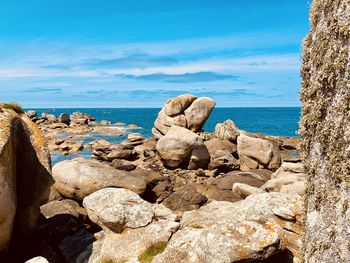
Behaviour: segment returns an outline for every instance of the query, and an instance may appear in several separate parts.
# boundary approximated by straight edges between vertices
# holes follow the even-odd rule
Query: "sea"
[[[241,129],[249,132],[258,133],[262,133],[270,135],[279,136],[298,137],[298,124],[301,114],[301,109],[298,107],[271,107],[267,108],[215,108],[208,119],[204,127],[205,131],[210,132],[214,131],[217,123],[230,119]],[[65,113],[70,114],[77,111],[89,114],[96,118],[96,121],[108,120],[114,123],[124,123],[125,125],[134,124],[139,127],[128,132],[137,132],[142,134],[147,138],[152,137],[151,130],[158,113],[161,109],[157,108],[52,108],[50,109],[46,108],[44,109],[35,109],[39,116],[44,112],[56,115],[57,116],[61,113]],[[86,157],[90,157],[91,151],[87,149],[77,154],[65,156],[61,154],[56,154],[52,155],[52,162],[54,164],[65,159],[69,159],[80,156]],[[127,135],[119,137],[105,137],[102,135],[94,134],[92,137],[85,138],[83,142],[87,143],[95,139],[105,139],[114,143],[117,143],[125,140]]]

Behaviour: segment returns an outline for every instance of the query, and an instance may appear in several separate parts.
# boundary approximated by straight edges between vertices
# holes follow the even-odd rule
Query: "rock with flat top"
[[[252,194],[244,200],[234,203],[219,201],[213,201],[197,210],[184,213],[180,222],[180,229],[171,238],[164,251],[154,258],[153,263],[198,263],[211,263],[254,262],[266,259],[281,252],[287,249],[293,254],[295,260],[302,258],[301,247],[302,230],[301,225],[302,201],[296,196],[277,193]]]
[[[57,164],[53,168],[53,176],[55,180],[54,188],[64,197],[80,201],[85,197],[98,190],[103,188],[110,187],[127,188],[141,195],[146,189],[148,180],[136,171],[126,171],[118,170],[106,164],[101,163],[95,160],[88,160],[81,158],[74,158],[76,159],[63,161]]]

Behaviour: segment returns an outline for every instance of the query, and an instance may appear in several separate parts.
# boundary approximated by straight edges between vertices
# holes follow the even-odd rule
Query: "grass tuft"
[[[16,113],[23,114],[25,113],[23,108],[18,104],[13,102],[14,103],[2,103],[0,104],[0,108],[10,109],[16,112]]]
[[[167,245],[167,242],[157,242],[148,248],[141,254],[139,255],[138,259],[140,262],[141,263],[150,263],[153,259],[154,257],[160,253],[162,253]]]

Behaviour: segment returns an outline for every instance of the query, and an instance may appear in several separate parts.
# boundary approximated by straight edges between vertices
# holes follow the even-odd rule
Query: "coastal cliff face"
[[[308,177],[305,210],[305,233],[304,244],[305,262],[348,262],[350,255],[350,233],[349,229],[350,213],[349,205],[350,197],[350,84],[349,50],[350,46],[349,38],[350,34],[350,0],[314,0],[310,11],[311,31],[304,41],[303,52],[303,64],[301,72],[303,77],[301,95],[302,105],[301,135],[303,156]]]
[[[0,209],[0,256],[6,252],[10,245],[11,241],[16,242],[30,232],[36,225],[37,220],[40,213],[40,205],[47,201],[50,187],[53,183],[51,172],[50,154],[47,149],[46,141],[38,127],[24,114],[20,115],[11,110],[0,108]]]

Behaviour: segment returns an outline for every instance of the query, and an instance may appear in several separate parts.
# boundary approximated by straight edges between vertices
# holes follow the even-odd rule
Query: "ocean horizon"
[[[208,132],[214,131],[216,124],[224,121],[230,119],[241,129],[255,133],[262,133],[275,136],[279,136],[298,137],[297,132],[299,128],[298,124],[301,114],[301,107],[216,107],[211,114],[204,126],[204,130]],[[137,130],[146,137],[152,137],[151,130],[158,113],[161,108],[26,108],[26,110],[32,109],[37,111],[39,115],[44,112],[56,115],[57,116],[61,113],[65,113],[70,114],[77,111],[86,113],[96,118],[96,121],[108,120],[114,123],[134,124],[139,127]]]

